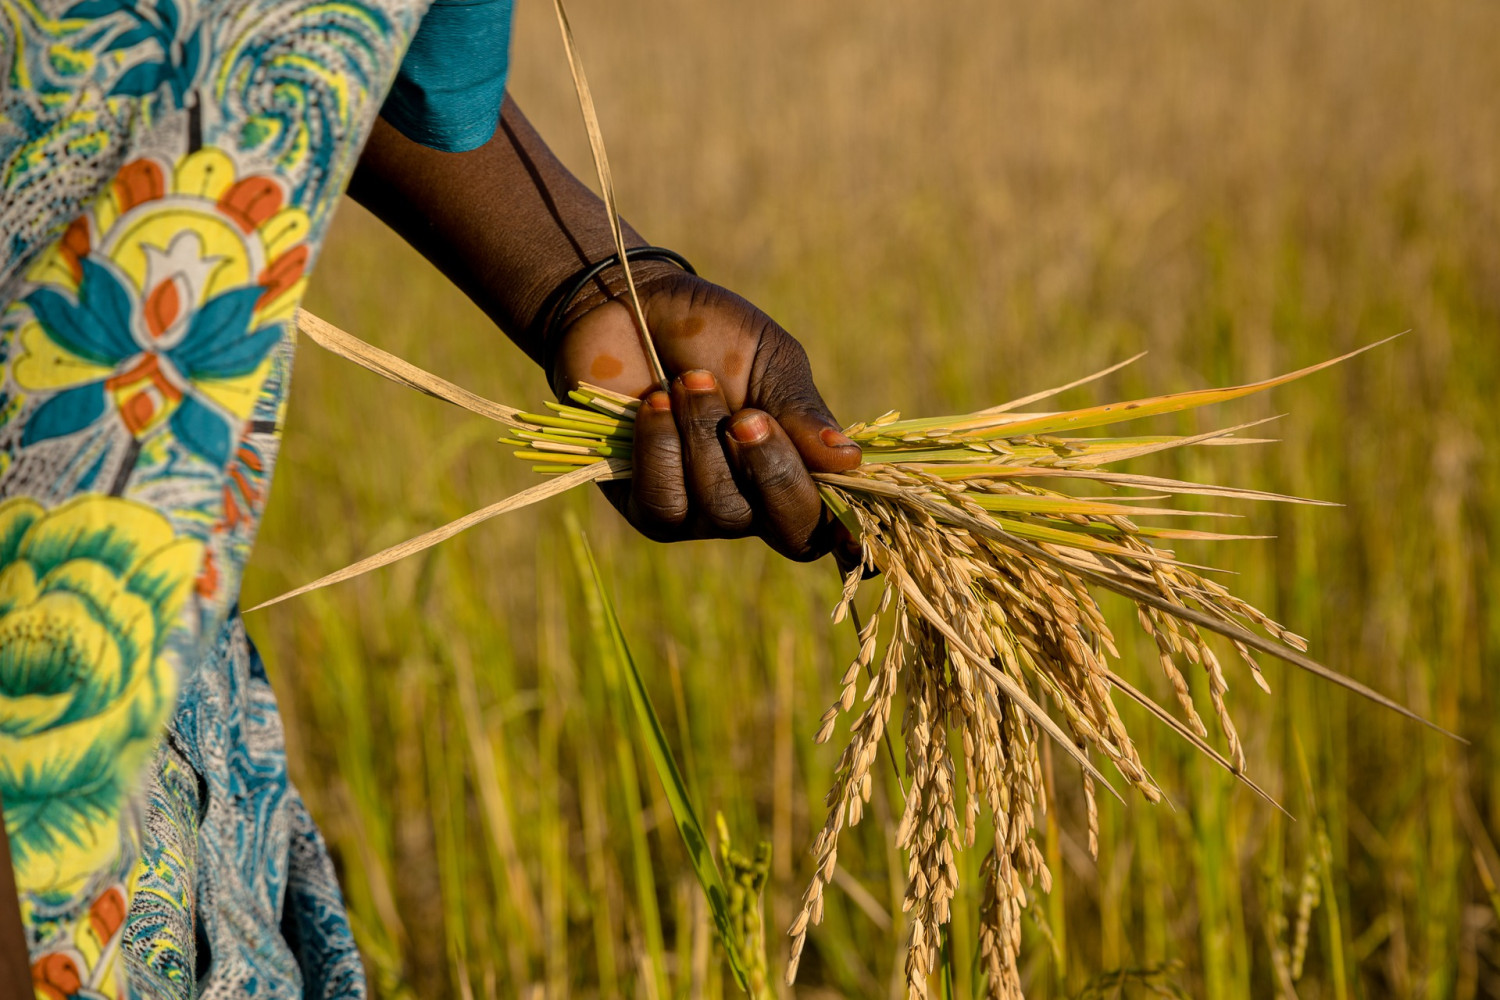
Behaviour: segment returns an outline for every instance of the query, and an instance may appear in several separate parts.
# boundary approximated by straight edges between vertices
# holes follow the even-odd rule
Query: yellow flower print
[[[165,517],[146,505],[119,497],[84,495],[48,512],[29,498],[13,498],[0,505],[0,783],[18,883],[23,892],[46,895],[74,893],[120,849],[120,814],[138,773],[152,752],[175,696],[177,676],[165,648],[202,562],[202,544],[176,536]]]

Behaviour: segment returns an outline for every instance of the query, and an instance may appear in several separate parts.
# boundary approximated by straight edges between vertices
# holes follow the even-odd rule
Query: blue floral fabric
[[[234,608],[274,466],[292,365],[294,316],[336,202],[426,7],[416,0],[0,0],[0,787],[38,1000],[126,998],[363,997],[365,984],[329,856],[287,774],[280,719],[265,675]]]

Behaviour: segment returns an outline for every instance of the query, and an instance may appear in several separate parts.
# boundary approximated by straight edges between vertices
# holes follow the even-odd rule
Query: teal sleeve
[[[498,124],[508,71],[508,58],[514,0],[435,0],[426,14],[406,54],[380,114],[408,138],[432,149],[458,153],[481,146],[491,138]]]

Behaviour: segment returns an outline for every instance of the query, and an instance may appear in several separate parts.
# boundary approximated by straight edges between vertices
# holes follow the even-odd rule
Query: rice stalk
[[[769,977],[764,920],[763,894],[770,874],[772,849],[769,841],[759,841],[753,856],[747,855],[734,846],[722,811],[715,814],[719,858],[724,870],[728,893],[728,901],[736,946],[745,966],[747,981],[743,986],[752,1000],[771,1000],[776,996]]]
[[[1081,436],[1078,431],[1238,398],[1311,374],[1352,354],[1263,382],[1050,413],[1018,413],[1014,404],[952,417],[905,421],[895,412],[845,430],[865,448],[865,465],[851,473],[816,477],[830,507],[860,537],[864,563],[849,572],[834,620],[851,614],[866,571],[878,572],[876,607],[857,629],[861,645],[814,737],[824,743],[846,719],[848,742],[836,766],[826,820],[812,847],[815,871],[794,924],[787,982],[793,981],[809,932],[822,918],[824,889],[835,877],[840,833],[861,821],[874,782],[870,773],[901,693],[906,799],[895,839],[909,861],[909,884],[903,904],[911,927],[905,970],[909,997],[927,997],[930,977],[941,968],[943,937],[957,885],[956,851],[974,846],[983,812],[995,825],[983,864],[984,904],[978,944],[991,998],[1019,998],[1020,917],[1035,886],[1048,891],[1053,875],[1032,836],[1043,797],[1040,739],[1044,733],[1082,768],[1092,852],[1097,853],[1095,789],[1115,791],[1102,766],[1151,802],[1162,798],[1112,700],[1117,689],[1272,804],[1280,805],[1244,774],[1245,752],[1228,705],[1229,669],[1209,636],[1223,637],[1258,687],[1270,691],[1254,653],[1270,653],[1414,718],[1402,706],[1304,656],[1305,641],[1164,546],[1178,539],[1221,541],[1260,536],[1163,528],[1149,522],[1193,512],[1155,505],[1163,495],[1198,494],[1291,502],[1300,498],[1104,471],[1105,466],[1161,450],[1217,441],[1237,444],[1244,425],[1198,435],[1144,438]],[[626,432],[638,401],[584,384],[551,423],[536,422],[511,439],[542,474],[591,459],[626,460]],[[1114,632],[1095,599],[1109,589],[1136,602],[1138,625],[1150,636],[1186,723],[1150,699],[1110,665],[1119,655]],[[1084,477],[1111,487],[1162,491],[1150,497],[1079,498],[1042,484]],[[1195,672],[1205,677],[1206,706],[1195,701],[1187,678]]]
[[[1209,636],[1225,638],[1258,687],[1270,691],[1254,655],[1265,652],[1429,726],[1406,707],[1306,656],[1307,642],[1178,556],[1166,544],[1183,539],[1225,541],[1261,536],[1175,529],[1150,522],[1190,513],[1160,503],[1180,494],[1290,503],[1317,503],[1297,497],[1116,471],[1107,466],[1171,448],[1252,442],[1237,434],[1253,423],[1188,436],[1097,436],[1077,432],[1235,399],[1288,383],[1376,346],[1262,382],[1056,412],[1018,412],[1064,387],[970,414],[907,421],[894,411],[845,429],[864,448],[865,464],[850,473],[816,475],[825,503],[862,542],[863,562],[847,574],[833,620],[856,617],[855,598],[867,586],[880,593],[867,619],[858,623],[859,653],[842,676],[839,696],[823,715],[815,739],[826,743],[844,720],[849,740],[836,765],[825,824],[811,846],[816,868],[793,924],[786,980],[792,983],[810,931],[823,917],[823,890],[836,877],[839,834],[861,821],[874,784],[870,770],[888,733],[899,691],[906,760],[903,811],[894,839],[909,861],[907,995],[926,998],[957,886],[956,852],[974,846],[983,813],[994,822],[979,871],[984,884],[978,947],[991,998],[1019,998],[1020,918],[1035,887],[1048,891],[1053,875],[1032,837],[1043,793],[1040,741],[1043,733],[1082,769],[1092,851],[1096,851],[1097,788],[1119,795],[1102,766],[1153,803],[1162,798],[1111,698],[1117,689],[1266,800],[1275,801],[1245,775],[1245,752],[1228,705],[1229,674]],[[373,349],[344,333],[317,341],[383,375],[497,420],[512,431],[506,442],[550,481],[260,605],[264,606],[370,570],[430,546],[479,521],[590,481],[628,477],[635,399],[584,383],[544,413],[526,413],[472,396],[441,379],[366,361]],[[1183,719],[1157,704],[1113,669],[1119,647],[1094,595],[1104,589],[1135,602],[1139,627],[1151,638]],[[1149,494],[1084,499],[1061,491],[1072,479]],[[1204,676],[1208,705],[1196,702],[1187,678]],[[1207,712],[1223,750],[1212,745]]]

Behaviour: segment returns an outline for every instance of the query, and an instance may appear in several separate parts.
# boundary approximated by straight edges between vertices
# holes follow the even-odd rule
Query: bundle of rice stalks
[[[980,871],[985,881],[980,946],[993,998],[1019,998],[1020,917],[1032,885],[1048,891],[1052,877],[1032,836],[1042,797],[1039,743],[1045,733],[1082,768],[1091,852],[1097,852],[1096,794],[1106,766],[1151,802],[1162,797],[1112,701],[1116,692],[1144,707],[1192,745],[1264,796],[1244,774],[1244,752],[1226,701],[1227,668],[1207,636],[1221,635],[1261,689],[1270,691],[1254,652],[1272,654],[1409,715],[1401,706],[1305,657],[1306,642],[1166,547],[1177,540],[1216,541],[1255,537],[1170,527],[1171,519],[1192,513],[1163,504],[1180,494],[1308,503],[1289,496],[1125,473],[1111,468],[1128,459],[1191,445],[1258,443],[1236,435],[1251,424],[1190,436],[1095,437],[1081,432],[1249,395],[1304,377],[1352,355],[1241,387],[1191,392],[1059,412],[1020,412],[1023,408],[1088,379],[973,414],[904,420],[895,411],[845,430],[865,450],[865,464],[853,473],[817,476],[827,503],[862,542],[863,565],[849,570],[834,619],[849,617],[868,570],[880,595],[859,628],[859,653],[841,677],[841,695],[823,716],[816,740],[830,740],[842,716],[852,716],[829,794],[827,821],[812,846],[817,868],[792,928],[791,983],[809,930],[823,915],[823,891],[833,877],[841,830],[859,822],[872,791],[872,773],[900,691],[906,803],[895,836],[909,863],[905,908],[911,914],[906,969],[909,997],[925,997],[957,885],[956,851],[974,845],[981,815],[988,811],[994,834]],[[571,394],[574,406],[547,403],[548,413],[514,414],[511,442],[539,473],[564,474],[609,461],[617,471],[630,456],[635,400],[585,384]],[[1135,602],[1137,624],[1153,639],[1183,719],[1157,704],[1113,668],[1119,657],[1114,631],[1095,598],[1110,590]],[[1222,752],[1215,748],[1185,674],[1202,670]],[[1086,499],[1061,490],[1077,480],[1147,494]]]

